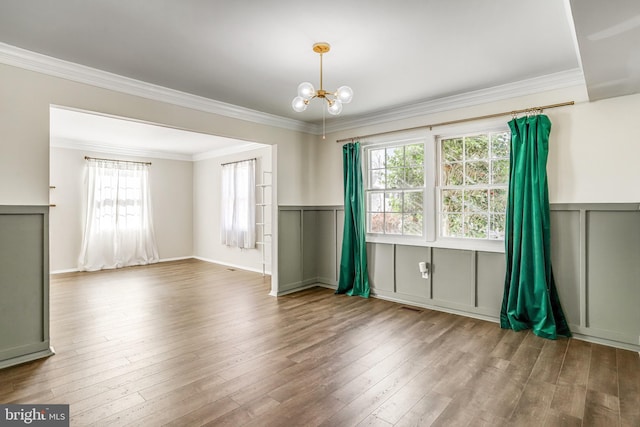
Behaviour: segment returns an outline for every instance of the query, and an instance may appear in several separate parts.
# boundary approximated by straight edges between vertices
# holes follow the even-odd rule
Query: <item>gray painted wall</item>
[[[640,351],[640,311],[636,308],[640,297],[640,215],[638,204],[558,204],[551,207],[553,269],[562,305],[572,330],[577,337]],[[501,253],[393,244],[367,243],[371,291],[376,297],[498,322],[502,300],[505,270],[505,256]],[[279,247],[280,295],[316,284],[334,288],[337,284],[344,212],[341,206],[314,207],[280,206],[280,222]],[[430,267],[430,278],[423,279],[418,269],[418,262],[427,262]]]

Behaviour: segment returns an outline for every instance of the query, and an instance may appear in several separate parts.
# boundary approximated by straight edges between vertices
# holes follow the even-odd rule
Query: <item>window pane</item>
[[[504,239],[505,231],[506,215],[502,214],[492,214],[491,217],[490,227],[489,238],[494,239]]]
[[[385,194],[385,212],[402,212],[402,192],[390,192]]]
[[[445,212],[462,212],[463,208],[463,190],[442,190],[442,210]]]
[[[412,144],[414,145],[409,145],[405,147],[405,160],[406,166],[418,166],[422,167],[424,163],[424,148],[423,144]]]
[[[374,150],[369,150],[370,156],[370,169],[379,169],[384,168],[385,164],[384,162],[385,156],[385,150],[383,149],[378,149]]]
[[[509,156],[510,136],[510,132],[502,132],[504,133],[493,134],[491,139],[492,149],[492,158],[508,158]]]
[[[392,147],[386,149],[386,168],[403,167],[404,165],[404,147]]]
[[[491,212],[503,213],[506,211],[507,199],[507,189],[491,189],[490,194]]]
[[[462,214],[444,214],[442,217],[442,235],[448,237],[463,237],[462,222]]]
[[[465,212],[488,212],[488,190],[466,190],[464,199],[465,203]]]
[[[497,184],[504,184],[508,183],[509,177],[509,160],[496,160],[492,162],[492,183]]]
[[[450,139],[442,140],[442,157],[445,162],[463,161],[463,142],[462,138],[456,138],[454,139]]]
[[[394,168],[386,170],[386,188],[405,188],[405,178],[404,176],[405,172],[405,168]]]
[[[465,160],[483,159],[487,159],[489,156],[489,150],[488,135],[479,135],[465,138]]]
[[[385,230],[386,234],[402,234],[402,213],[389,213],[385,215]]]
[[[465,215],[465,237],[476,238],[482,238],[486,239],[488,236],[488,215],[474,214]]]
[[[384,213],[368,213],[368,232],[375,233],[383,233],[384,229]]]
[[[374,171],[370,171],[370,175],[369,188],[376,189],[381,189],[385,188],[385,171],[383,170],[372,170]]]
[[[366,198],[367,220],[367,230],[371,233],[402,235],[413,235],[422,236],[424,232],[423,221],[425,177],[424,164],[425,148],[424,143],[413,143],[366,150],[367,156],[367,194]]]
[[[384,193],[378,192],[373,193],[368,193],[369,201],[368,207],[368,211],[373,212],[384,212]]]
[[[465,179],[465,185],[484,184],[489,184],[489,163],[486,161],[474,161],[465,163],[466,168]]]
[[[501,132],[490,132],[463,137],[445,139],[441,139],[440,180],[440,230],[441,236],[463,238],[486,239],[503,239],[504,229],[504,215],[507,203],[507,187],[509,176],[510,131]]]
[[[449,164],[442,164],[443,176],[443,185],[448,186],[459,185],[463,185],[464,181],[464,174],[463,163],[453,163]]]
[[[422,235],[423,226],[422,225],[422,213],[406,213],[403,217],[403,234],[407,235],[420,236]]]
[[[424,169],[421,165],[421,167],[411,168],[406,169],[406,186],[410,188],[415,188],[424,187],[425,183],[424,182]]]
[[[423,212],[423,192],[404,192],[404,212]]]

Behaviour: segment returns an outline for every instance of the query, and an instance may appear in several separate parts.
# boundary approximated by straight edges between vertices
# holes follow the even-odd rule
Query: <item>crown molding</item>
[[[198,161],[221,157],[248,151],[262,148],[269,147],[268,145],[256,143],[244,143],[231,146],[216,150],[212,150],[207,152],[193,155],[192,158],[193,161]]]
[[[111,155],[131,156],[136,157],[162,159],[194,162],[208,159],[221,157],[257,149],[268,147],[267,145],[256,143],[241,143],[226,147],[201,153],[191,155],[153,150],[147,150],[107,144],[61,138],[53,138],[50,142],[51,147],[101,153]]]
[[[124,93],[245,121],[318,135],[323,134],[322,125],[318,123],[309,123],[249,109],[148,83],[44,55],[0,42],[0,63],[18,67],[45,74]],[[378,124],[467,107],[574,86],[585,86],[584,74],[580,68],[560,72],[493,87],[403,106],[394,107],[352,118],[336,118],[326,124],[325,134]]]
[[[511,83],[423,102],[388,109],[352,119],[346,118],[342,120],[326,124],[326,133],[330,133],[394,121],[467,107],[554,90],[577,86],[585,86],[584,74],[580,68],[573,69]],[[314,133],[321,134],[321,125],[317,125]]]
[[[0,63],[38,72],[52,76],[132,95],[163,102],[236,119],[297,131],[312,133],[315,129],[314,125],[301,121],[278,116],[171,89],[141,81],[37,53],[0,42]]]
[[[52,138],[50,142],[51,147],[77,150],[94,152],[113,155],[130,156],[148,158],[166,159],[170,160],[191,161],[193,160],[191,155],[158,151],[133,148],[121,146],[103,144],[92,142],[75,140],[63,138]]]

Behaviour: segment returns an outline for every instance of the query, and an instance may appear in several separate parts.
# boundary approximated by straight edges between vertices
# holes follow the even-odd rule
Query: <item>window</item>
[[[373,147],[365,149],[367,175],[366,180],[366,194],[367,228],[368,233],[383,235],[410,236],[419,237],[424,235],[425,155],[425,149],[424,142],[415,142],[387,145],[383,147]]]
[[[509,177],[509,149],[510,133],[506,131],[498,131],[451,137],[440,138],[438,142],[440,158],[439,194],[440,220],[439,235],[445,237],[496,240],[504,238],[508,183]]]
[[[255,211],[256,207],[255,196],[255,159],[222,164],[221,231],[221,242],[228,246],[236,246],[242,248],[255,248]]]
[[[458,124],[440,128],[436,131],[414,131],[371,138],[363,147],[363,166],[368,242],[420,245],[471,250],[503,251],[509,172],[510,133],[503,120],[495,120],[482,123]]]
[[[149,164],[143,163],[87,158],[86,169],[86,221],[78,264],[78,268],[83,271],[91,271],[108,268],[116,268],[133,265],[142,265],[155,262],[159,260],[153,227],[149,178]]]

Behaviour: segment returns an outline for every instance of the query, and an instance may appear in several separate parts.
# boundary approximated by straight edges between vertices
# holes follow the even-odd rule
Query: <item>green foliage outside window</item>
[[[441,156],[440,196],[441,200],[441,235],[445,237],[454,237],[484,239],[503,239],[509,174],[509,154],[510,132],[494,132],[440,140]]]
[[[421,143],[367,149],[368,172],[367,199],[367,220],[368,232],[380,234],[423,236],[423,199],[425,183],[424,170],[424,145]]]

